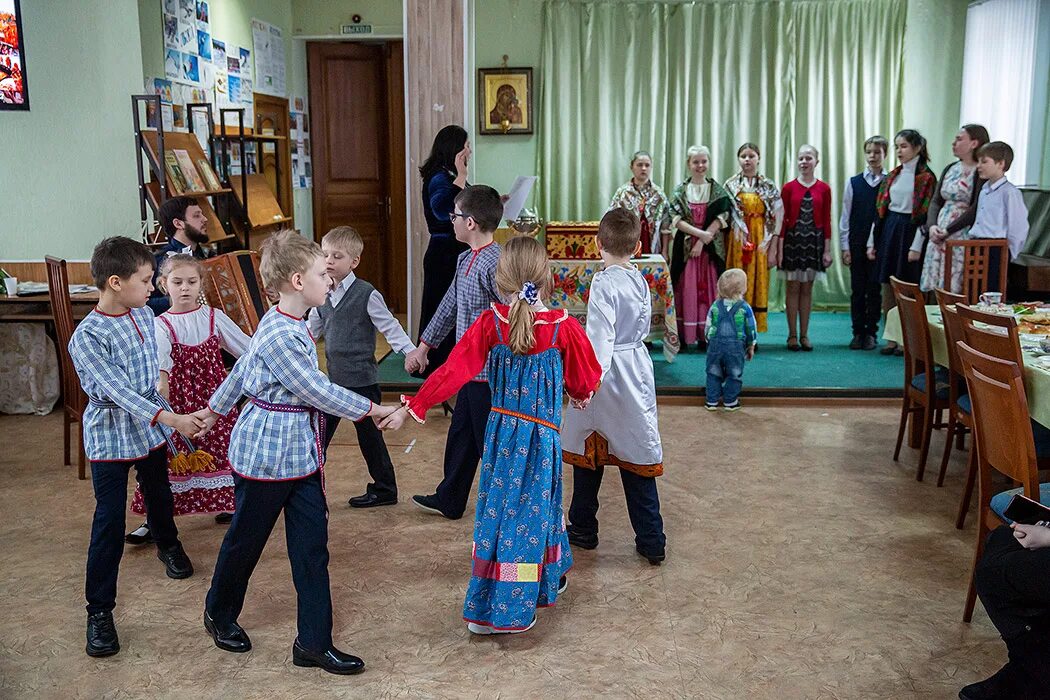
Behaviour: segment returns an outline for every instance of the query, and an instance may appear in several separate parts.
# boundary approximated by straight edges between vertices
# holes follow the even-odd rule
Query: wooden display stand
[[[133,120],[136,144],[136,161],[138,176],[141,221],[147,221],[147,208],[151,210],[155,220],[162,203],[172,197],[185,195],[196,198],[208,222],[207,231],[210,242],[215,243],[234,239],[235,229],[229,213],[233,204],[232,190],[227,187],[202,191],[183,191],[167,175],[164,154],[176,150],[184,150],[195,165],[202,159],[208,161],[214,169],[214,163],[205,153],[196,137],[191,133],[166,132],[159,121],[161,112],[160,96],[154,95],[132,95]],[[143,128],[140,109],[142,104],[152,108],[158,119],[157,129]],[[143,165],[143,160],[148,166],[148,173]],[[198,169],[198,176],[203,177]]]
[[[218,170],[225,176],[244,214],[245,246],[256,250],[268,236],[281,228],[294,228],[292,209],[290,177],[290,160],[286,136],[275,133],[259,133],[243,123],[243,109],[222,107],[219,111],[220,123],[214,127],[213,148],[217,153]],[[286,129],[288,122],[275,123],[272,115],[256,112],[256,120],[268,132]],[[240,145],[242,174],[234,176],[229,155],[233,142]],[[231,114],[236,118],[236,125],[226,123],[226,117]],[[249,142],[254,144],[254,153],[250,157],[246,146]],[[262,96],[256,94],[256,108],[258,111]]]

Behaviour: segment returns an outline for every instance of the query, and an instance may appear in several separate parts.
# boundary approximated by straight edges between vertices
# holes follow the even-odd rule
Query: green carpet
[[[852,335],[849,313],[836,312],[813,312],[810,326],[810,339],[815,348],[813,352],[792,352],[786,349],[787,330],[784,313],[770,313],[769,331],[759,335],[759,350],[753,360],[747,363],[744,373],[744,395],[864,397],[900,396],[904,364],[901,357],[879,355],[877,351],[852,351],[847,348]],[[705,355],[694,348],[680,354],[672,365],[666,362],[657,342],[652,352],[657,390],[662,395],[701,395],[705,378]],[[379,381],[386,390],[405,390],[420,383],[403,371],[403,356],[390,354],[380,362]]]

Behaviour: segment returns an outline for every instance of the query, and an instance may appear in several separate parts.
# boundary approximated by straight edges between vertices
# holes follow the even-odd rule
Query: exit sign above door
[[[372,25],[368,24],[348,24],[342,26],[341,30],[343,35],[354,34],[372,34]]]

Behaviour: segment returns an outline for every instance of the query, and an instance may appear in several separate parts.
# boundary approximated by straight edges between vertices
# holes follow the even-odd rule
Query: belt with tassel
[[[214,457],[205,451],[196,448],[190,439],[165,426],[161,426],[170,455],[169,464],[169,470],[177,475],[207,471],[213,468],[215,463]],[[143,396],[144,398],[157,404],[164,410],[174,412],[169,403],[158,391],[154,390],[150,393]],[[100,409],[120,409],[119,405],[107,398],[88,397],[91,405]],[[179,452],[175,441],[176,437],[188,447],[189,454],[183,454]]]

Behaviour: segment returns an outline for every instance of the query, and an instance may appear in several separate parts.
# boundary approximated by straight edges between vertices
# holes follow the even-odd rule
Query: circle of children
[[[605,269],[593,277],[585,328],[565,311],[546,308],[553,281],[544,245],[530,237],[511,238],[502,248],[492,240],[504,209],[498,191],[483,185],[467,186],[457,194],[452,218],[456,238],[470,247],[458,257],[455,280],[415,348],[374,287],[353,275],[364,249],[355,230],[342,226],[326,234],[321,247],[291,231],[275,233],[262,249],[260,271],[265,288],[279,298],[249,339],[223,312],[199,303],[203,271],[195,256],[177,253],[162,260],[157,284],[170,296],[171,309],[157,317],[145,307],[153,290],[154,256],[145,245],[121,236],[101,241],[90,260],[100,303],[76,329],[68,348],[89,401],[82,423],[96,499],[86,572],[87,654],[107,657],[121,650],[112,615],[124,538],[127,478],[133,466],[139,480],[132,509],[148,516],[148,528],[135,541],[154,541],[169,578],[189,578],[194,569],[179,540],[174,514],[218,513],[228,524],[204,604],[203,625],[220,650],[250,651],[250,637],[237,623],[252,572],[282,511],[298,605],[298,634],[292,646],[292,663],[340,674],[359,673],[365,662],[333,646],[324,463],[326,448],[339,418],[353,419],[373,483],[350,506],[381,506],[398,502],[394,472],[381,432],[424,420],[429,409],[458,394],[446,442],[443,478],[433,494],[412,497],[416,506],[453,520],[463,516],[480,459],[471,566],[462,616],[473,634],[521,633],[535,625],[537,608],[553,605],[566,587],[573,546],[593,550],[598,544],[598,493],[605,465],[619,466],[638,553],[654,565],[665,559],[665,541],[655,478],[664,472],[652,363],[644,341],[650,332],[651,294],[631,259],[642,250],[670,250],[687,342],[708,342],[707,408],[736,408],[744,359],[754,354],[756,330],[764,330],[768,264],[776,264],[789,281],[789,304],[802,318],[801,336],[792,333],[790,344],[805,349],[811,283],[830,263],[830,189],[813,175],[820,155],[811,145],[799,149],[799,178],[780,190],[759,173],[759,148],[750,142],[738,149],[741,171],[722,187],[708,178],[709,151],[694,146],[686,156],[690,176],[668,200],[648,179],[652,158],[640,152],[632,160],[633,177],[601,221],[596,238]],[[942,215],[981,200],[968,235],[1008,235],[1015,254],[1014,188],[1002,177],[1013,157],[1005,143],[990,143],[984,130],[966,126],[952,146],[960,160],[944,171],[941,189],[973,181],[966,202],[952,195],[936,224],[925,229],[927,209],[940,196],[921,135],[904,129],[894,139],[900,165],[887,176],[882,167],[888,140],[875,136],[863,144],[868,167],[847,184],[840,227],[843,256],[853,275],[853,313],[856,347],[873,347],[881,281],[919,271],[915,231],[930,236],[923,281],[939,271],[937,246],[962,231]],[[382,406],[374,354],[378,329],[413,372],[427,368],[427,352],[454,331],[458,341],[450,357],[400,406]],[[573,465],[574,488],[566,525],[562,506],[562,462]],[[315,340],[324,336],[329,377],[319,370]],[[220,350],[239,357],[227,377]],[[653,207],[651,194],[661,197],[674,218]],[[571,399],[563,416],[563,392]]]

